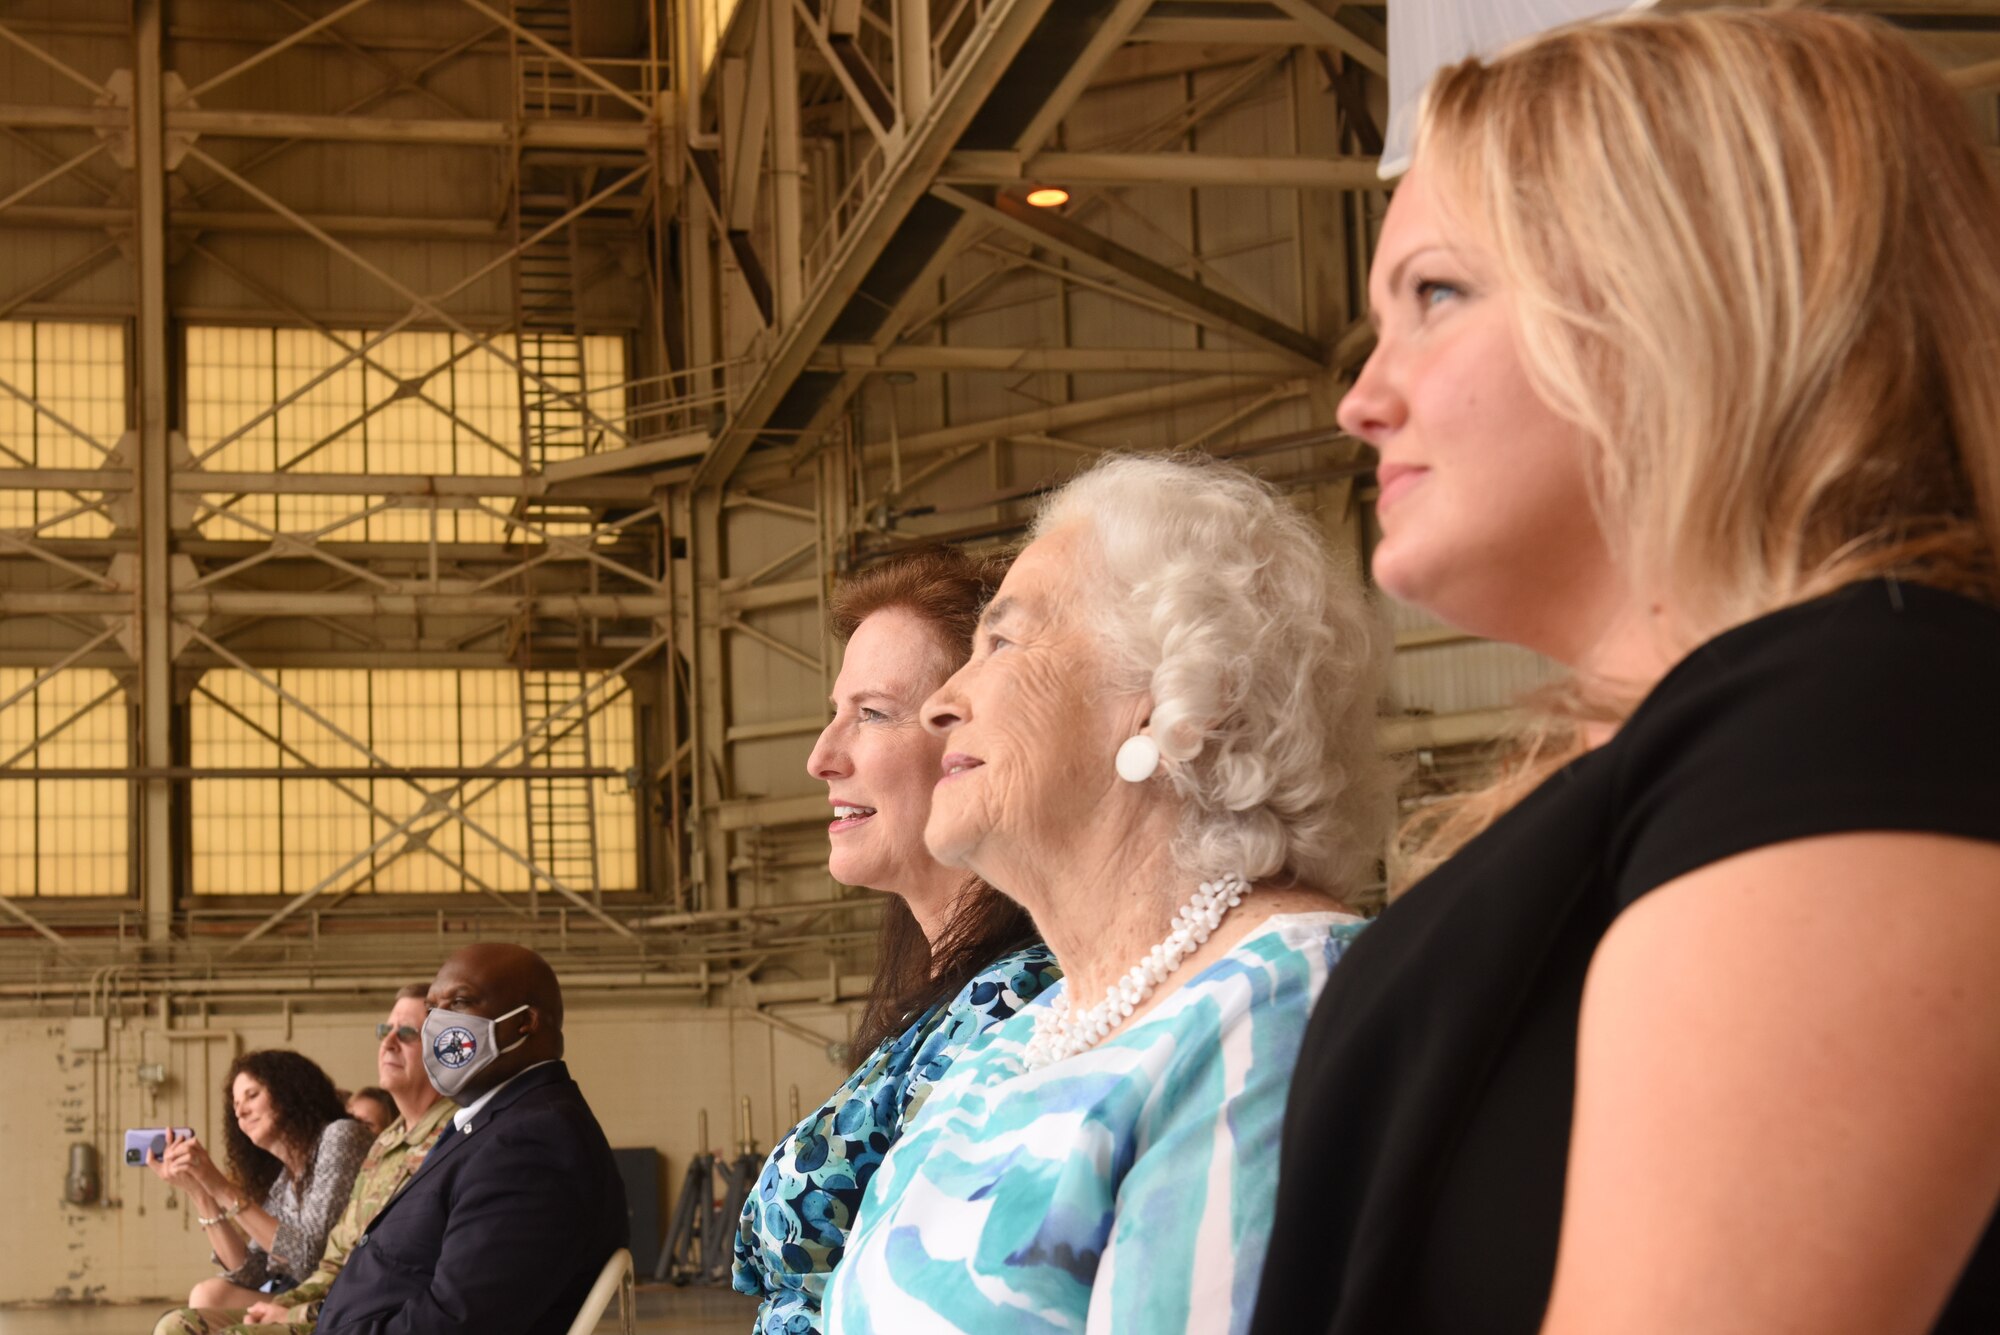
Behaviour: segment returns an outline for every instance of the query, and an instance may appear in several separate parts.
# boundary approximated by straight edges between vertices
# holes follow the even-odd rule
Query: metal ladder
[[[521,384],[524,437],[531,469],[539,474],[554,462],[581,457],[591,446],[583,396],[588,386],[582,340],[577,334],[536,329],[529,325],[519,333],[519,354],[523,370]]]
[[[520,72],[520,113],[525,118],[577,117],[588,114],[590,100],[573,70],[517,36],[516,41]],[[514,19],[524,29],[559,50],[572,53],[575,49],[572,0],[515,0]]]
[[[527,780],[528,858],[570,889],[598,899],[601,892],[594,781],[583,777],[535,777]],[[521,721],[524,736],[587,688],[582,672],[525,671],[520,674]],[[588,708],[565,715],[539,735],[531,748],[535,760],[550,767],[593,767]]]
[[[583,396],[589,388],[575,295],[579,276],[576,227],[573,223],[518,251],[513,267],[516,326],[519,342],[524,467],[537,473],[552,463],[581,456],[589,447]],[[514,43],[521,119],[584,118],[592,109],[574,71],[517,35]],[[517,246],[562,216],[578,201],[573,180],[556,191],[533,179],[533,162],[525,155],[516,165],[514,221]],[[517,0],[513,13],[519,26],[560,51],[575,50],[572,0]]]

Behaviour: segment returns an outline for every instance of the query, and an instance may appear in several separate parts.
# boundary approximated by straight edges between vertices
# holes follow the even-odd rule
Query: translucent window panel
[[[616,868],[630,879],[636,879],[638,821],[640,817],[635,794],[626,779],[590,779],[596,815],[600,873],[609,886]],[[593,761],[599,766],[629,767],[635,762],[634,713],[628,700],[596,712],[591,718]]]
[[[464,754],[462,712],[459,693],[460,674],[410,670],[371,673],[371,735],[384,755],[405,766],[442,767],[481,762]],[[462,867],[464,826],[453,819],[438,825],[434,817],[423,817],[407,829],[399,828],[422,811],[426,796],[417,786],[397,780],[372,780],[375,800],[382,813],[374,820],[374,840],[388,840],[377,860],[379,869],[374,888],[381,891],[445,892],[464,889]],[[428,854],[395,856],[412,834],[418,834],[452,862]],[[422,786],[433,791],[441,784],[428,780]]]
[[[0,894],[19,897],[129,894],[127,783],[121,780],[40,780],[0,779]],[[91,669],[69,669],[41,684],[0,713],[0,761],[19,768],[117,768],[129,763],[126,699],[109,672]],[[35,668],[0,668],[0,700],[10,699],[36,679]]]
[[[523,397],[517,341],[512,335],[498,335],[484,345],[456,333],[409,331],[392,334],[358,358],[351,356],[375,336],[367,331],[198,327],[187,332],[190,440],[197,455],[214,450],[204,465],[214,470],[327,474],[519,476]],[[433,528],[428,506],[408,504],[361,517],[378,498],[291,493],[283,496],[205,496],[209,505],[286,533],[330,529],[330,540],[427,542]],[[625,343],[617,336],[593,335],[582,338],[583,388],[592,410],[618,423],[624,417]],[[444,542],[500,542],[508,526],[495,514],[469,508],[440,511],[436,534]],[[210,514],[201,524],[207,536],[256,539],[255,527]],[[495,500],[489,509],[505,513],[506,501]]]
[[[595,806],[600,889],[625,890],[637,887],[637,807],[622,783],[579,778],[467,780],[459,804],[471,822],[422,814],[427,793],[449,790],[451,779],[203,781],[193,784],[194,889],[201,894],[295,894],[316,888],[335,893],[443,893],[531,890],[529,813],[535,792],[553,791],[575,803],[587,792]],[[574,755],[542,742],[501,755],[523,733],[521,674],[505,671],[292,669],[265,674],[309,713],[241,671],[208,672],[190,705],[193,765],[358,767],[371,764],[370,754],[396,767],[574,765]],[[631,701],[620,682],[591,697],[604,707],[589,723],[593,763],[623,769],[633,764]],[[597,681],[568,674],[562,700]]]
[[[493,839],[467,829],[466,864],[471,873],[489,885],[526,888],[527,872],[493,840],[524,855],[528,847],[528,784],[508,781],[475,781],[467,786],[463,807],[469,819]],[[482,762],[497,757],[496,764],[512,766],[526,763],[519,749],[502,756],[500,752],[522,736],[520,674],[468,671],[461,674],[461,736],[464,752]]]
[[[277,399],[275,365],[270,344],[273,331],[191,326],[185,333],[186,421],[190,448],[201,466],[212,471],[260,472],[274,470],[278,463],[275,420],[259,414]],[[232,509],[267,527],[276,524],[278,498],[270,496],[236,497]],[[255,531],[225,521],[216,526],[206,522],[200,525],[209,537],[255,538]],[[207,494],[200,499],[206,505],[220,504],[227,497]]]
[[[0,379],[11,389],[0,389],[0,467],[96,469],[117,444],[126,424],[126,379],[123,328],[118,325],[0,321]],[[65,491],[27,492],[0,492],[0,527],[35,530],[48,537],[98,537],[110,533],[112,525],[104,513]],[[46,411],[34,411],[30,398]]]

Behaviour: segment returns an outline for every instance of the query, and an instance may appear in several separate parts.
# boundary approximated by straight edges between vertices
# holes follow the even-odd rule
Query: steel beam
[[[730,902],[729,831],[710,814],[730,797],[726,728],[729,716],[724,624],[727,613],[722,590],[723,492],[720,487],[692,489],[689,500],[690,580],[693,592],[694,668],[690,706],[693,728],[692,778],[695,811],[710,818],[697,817],[694,837],[692,881],[696,889],[695,908],[715,909],[734,907]]]
[[[543,55],[554,60],[580,79],[637,113],[640,117],[649,119],[656,114],[655,109],[572,55],[553,46],[536,33],[524,27],[509,15],[491,8],[479,0],[459,0],[463,4],[510,31],[518,40],[534,47]]]
[[[1068,186],[1158,185],[1196,187],[1249,187],[1334,190],[1375,190],[1384,187],[1379,175],[1379,159],[1362,157],[1242,156],[1171,152],[1151,153],[1044,152],[1030,155],[1001,151],[962,151],[951,154],[938,175],[941,182],[984,184],[1048,184]]]
[[[553,234],[652,169],[649,162],[616,180],[514,246],[434,295],[415,295],[410,312],[372,333],[362,346],[322,370],[216,442],[197,451],[194,462],[198,464],[246,434],[310,392],[427,314],[483,347],[509,367],[520,371],[519,361],[496,350],[487,337],[467,329],[463,322],[441,311],[440,306],[513,260],[519,252]],[[406,287],[314,228],[309,221],[203,154],[213,168],[232,178],[254,197],[335,252],[351,259],[401,295],[410,294]],[[542,382],[544,388],[560,393],[559,389]]]
[[[267,61],[374,2],[374,0],[349,0],[346,3],[261,48],[242,60],[187,90],[183,100],[191,102]]]
[[[1064,374],[1134,372],[1239,374],[1249,376],[1290,376],[1299,370],[1296,358],[1280,353],[1226,349],[1179,347],[1139,348],[1090,348],[1066,347],[1002,348],[955,346],[895,346],[878,351],[869,345],[827,344],[816,353],[810,365],[815,370],[958,372],[1051,372]]]
[[[1947,71],[1945,76],[1954,86],[1965,92],[1984,92],[2000,86],[2000,58],[1976,62]]]
[[[565,483],[545,476],[273,473],[230,472],[197,470],[176,474],[172,486],[177,493],[319,494],[324,495],[433,497],[446,499],[480,497],[567,500],[581,503],[644,504],[651,500],[651,488],[644,478],[596,478]],[[0,472],[0,488],[9,484]]]
[[[569,620],[587,619],[642,620],[668,615],[672,600],[654,594],[475,594],[412,592],[368,593],[239,589],[175,592],[168,605],[175,615],[197,619],[204,616],[402,618],[509,616],[527,614]],[[0,590],[0,616],[111,616],[131,614],[134,600],[130,592]]]
[[[73,68],[44,48],[29,41],[8,25],[0,24],[0,38],[95,95],[109,103],[111,94],[107,88]]]
[[[70,941],[23,907],[12,896],[0,896],[0,910],[44,938],[67,957],[74,958]]]
[[[1310,0],[1268,0],[1276,7],[1308,30],[1312,37],[1311,45],[1336,49],[1379,76],[1388,78],[1388,63],[1386,53],[1370,44],[1353,31],[1340,23],[1336,17]]]
[[[879,146],[888,148],[898,120],[896,106],[876,80],[873,71],[859,55],[850,36],[843,36],[822,26],[804,0],[784,0],[787,4],[796,7],[798,17],[821,54],[827,69],[840,85],[848,105],[861,120]],[[873,86],[863,86],[864,77]]]
[[[774,322],[782,327],[796,317],[803,299],[802,243],[804,226],[802,205],[799,94],[795,25],[791,0],[766,0],[765,38],[768,48],[768,85],[770,101]]]
[[[1497,740],[1519,722],[1518,711],[1503,709],[1486,709],[1453,714],[1386,717],[1378,721],[1378,743],[1385,753],[1401,754],[1419,750],[1482,744]]]
[[[187,152],[251,197],[406,300],[411,301],[416,310],[431,315],[549,393],[560,395],[563,390],[525,367],[519,359],[501,350],[488,338],[442,308],[440,304],[400,280],[318,228],[301,215],[197,147],[190,147]],[[580,410],[591,426],[628,441],[625,431],[603,420],[585,404]],[[652,169],[650,160],[620,180],[634,181]],[[371,349],[380,337],[359,349],[356,356]]]
[[[133,111],[137,293],[137,468],[140,589],[136,607],[140,657],[140,759],[148,767],[167,768],[174,764],[171,589],[170,335],[166,291],[166,185],[162,25],[163,0],[135,0],[135,69]],[[139,784],[140,893],[149,941],[169,939],[173,924],[173,787],[161,779]],[[126,613],[134,610],[130,594],[122,596]]]
[[[895,0],[895,80],[900,123],[908,124],[920,118],[928,108],[934,91],[931,0]]]
[[[539,118],[517,124],[503,120],[314,114],[182,107],[166,112],[165,122],[168,132],[237,139],[288,139],[324,143],[377,143],[480,147],[510,150],[517,142],[524,148],[555,151],[645,152],[651,147],[656,130],[648,123]],[[131,110],[117,106],[17,104],[0,104],[0,128],[119,131],[130,128]]]
[[[655,130],[646,123],[548,119],[525,120],[517,124],[492,120],[318,115],[270,112],[179,109],[168,115],[169,130],[223,138],[290,139],[328,143],[386,143],[511,148],[517,141],[523,149],[640,153],[649,150]]]
[[[1039,153],[1090,84],[1090,80],[1132,35],[1132,30],[1152,7],[1152,0],[1119,0],[1102,24],[1050,94],[1014,145],[1029,154]]]
[[[573,459],[558,461],[547,466],[542,476],[550,482],[567,484],[623,470],[655,466],[703,457],[713,440],[706,432],[695,432],[652,440],[643,440],[625,448],[599,451]]]
[[[312,226],[330,235],[404,240],[511,243],[511,234],[502,224],[486,218],[303,214]],[[104,205],[20,205],[0,213],[0,227],[23,229],[52,229],[101,228],[119,233],[130,226],[131,209]],[[231,210],[179,209],[169,214],[169,231],[178,235],[211,232],[288,236],[299,229],[275,214]],[[626,234],[612,227],[593,224],[584,234],[603,239]]]
[[[485,779],[500,781],[526,779],[610,779],[627,777],[629,771],[605,766],[369,766],[331,767],[307,764],[288,766],[174,766],[159,768],[140,766],[57,767],[39,768],[0,767],[0,780],[80,781],[114,779],[147,782],[158,780],[180,783],[219,780],[315,781]]]
[[[793,322],[779,331],[769,356],[738,403],[730,421],[696,474],[698,484],[717,488],[733,473],[801,372],[845,304],[851,299],[912,207],[930,187],[934,175],[1054,0],[996,0],[948,71],[925,119],[912,126],[884,167],[882,178],[863,202]]]
[[[1040,408],[902,437],[897,448],[904,462],[933,453],[1030,432],[1046,432],[1137,416],[1262,392],[1270,388],[1267,381],[1226,376],[1211,376],[1112,395],[1097,399]],[[869,446],[863,456],[871,464],[889,462],[892,447],[885,443]]]
[[[938,185],[934,193],[961,209],[1118,282],[1130,283],[1196,320],[1271,351],[1292,356],[1302,372],[1323,369],[1328,350],[1310,336],[1261,311],[1196,282],[1170,268],[1050,210],[1037,209],[1010,195]]]
[[[1291,17],[1237,17],[1225,15],[1185,17],[1171,16],[1145,18],[1136,25],[1129,36],[1132,42],[1219,46],[1302,47],[1322,44],[1313,29]]]
[[[254,941],[344,879],[348,873],[433,813],[457,822],[621,936],[634,937],[632,932],[550,873],[523,856],[471,818],[466,810],[477,798],[454,804],[453,799],[463,797],[464,779],[445,789],[433,791],[404,779],[426,799],[420,809],[265,920],[227,949],[232,952]],[[394,768],[373,749],[248,664],[210,636],[190,626],[192,636],[377,765]],[[654,653],[666,637],[660,635],[629,656],[619,667],[535,725],[527,733],[489,757],[485,765],[494,766],[517,750],[526,751],[530,743],[629,669]]]

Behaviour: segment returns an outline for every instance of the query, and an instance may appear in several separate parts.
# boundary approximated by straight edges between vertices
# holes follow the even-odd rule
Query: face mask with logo
[[[495,1034],[499,1024],[531,1008],[526,1003],[494,1019],[443,1009],[430,1009],[424,1022],[422,1060],[431,1085],[443,1096],[455,1098],[475,1075],[503,1055],[514,1050],[528,1041],[525,1033],[511,1045],[499,1048]]]

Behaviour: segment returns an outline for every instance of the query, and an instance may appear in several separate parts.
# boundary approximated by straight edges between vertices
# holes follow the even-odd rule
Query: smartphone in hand
[[[153,1163],[161,1160],[170,1141],[170,1136],[174,1139],[187,1139],[195,1136],[192,1128],[170,1128],[129,1129],[124,1132],[124,1161],[129,1166],[142,1166],[147,1163],[149,1152]]]

